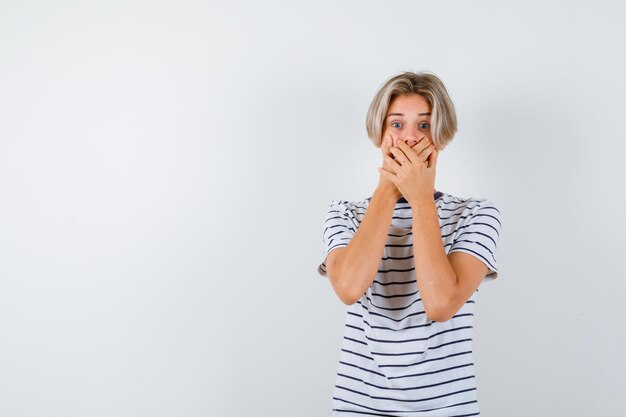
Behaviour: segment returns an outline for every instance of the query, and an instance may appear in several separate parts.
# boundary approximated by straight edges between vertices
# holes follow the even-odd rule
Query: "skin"
[[[427,318],[436,321],[446,321],[453,317],[478,287],[488,271],[484,263],[472,255],[462,252],[454,252],[446,255],[442,240],[437,210],[433,197],[436,162],[438,154],[432,145],[430,127],[430,116],[418,114],[431,112],[424,97],[416,95],[396,97],[390,105],[387,115],[403,112],[404,116],[393,115],[385,120],[382,137],[388,139],[380,145],[383,158],[383,167],[379,169],[380,179],[365,216],[349,245],[332,250],[327,257],[328,274],[334,289],[341,300],[348,305],[355,303],[371,285],[378,269],[396,202],[402,195],[412,207],[413,248],[415,255],[415,275]]]
[[[394,184],[397,191],[398,197],[403,196],[409,203],[413,200],[425,196],[427,189],[431,197],[434,193],[434,186],[435,170],[428,167],[436,161],[438,153],[432,141],[431,130],[431,109],[427,101],[420,94],[398,96],[391,102],[383,125],[381,151],[384,160],[382,170],[396,175],[393,181],[390,176],[381,173],[381,183],[388,187],[387,181]]]
[[[472,255],[462,252],[454,252],[446,255],[442,240],[437,210],[433,197],[438,151],[433,145],[430,130],[430,114],[431,110],[426,100],[420,95],[397,96],[390,105],[384,125],[383,136],[392,147],[387,148],[384,140],[381,146],[383,157],[383,167],[378,169],[380,174],[379,189],[389,198],[398,198],[403,195],[412,208],[413,247],[415,255],[415,274],[423,304],[429,318],[436,321],[447,321],[456,313],[478,288],[489,269],[484,263]],[[393,113],[401,113],[404,115],[390,115]]]

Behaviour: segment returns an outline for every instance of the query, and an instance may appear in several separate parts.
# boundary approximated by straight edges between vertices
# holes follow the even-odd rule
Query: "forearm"
[[[456,275],[448,259],[443,246],[436,206],[433,200],[423,201],[412,204],[412,227],[415,271],[418,289],[427,315],[430,319],[437,316],[439,312],[444,311],[456,288],[457,284]]]
[[[398,198],[388,188],[378,187],[373,194],[366,213],[357,230],[346,248],[339,264],[341,285],[357,300],[367,291],[376,276],[384,253],[384,249],[395,207]]]

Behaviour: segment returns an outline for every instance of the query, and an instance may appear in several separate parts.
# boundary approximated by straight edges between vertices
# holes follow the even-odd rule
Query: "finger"
[[[379,167],[377,167],[377,170],[381,176],[395,184],[395,174],[394,174],[383,168]]]
[[[384,157],[383,160],[383,167],[387,169],[391,169],[391,166],[390,165]]]
[[[402,153],[404,155],[396,155],[399,156],[402,160],[402,157],[406,157],[407,161],[411,163],[415,160],[417,159],[417,153],[403,141],[399,141],[397,146],[396,149],[399,149]]]
[[[400,164],[400,166],[405,165],[410,163],[410,161],[408,160],[403,152],[397,148],[396,149],[395,147],[390,149],[391,157],[393,160]]]
[[[428,145],[432,143],[429,138],[425,137],[422,137],[418,142],[410,148],[414,150],[418,154],[424,149],[428,147]]]
[[[433,150],[431,154],[429,155],[428,160],[428,167],[431,168],[436,168],[437,161],[439,152],[436,148],[436,147],[433,146]]]
[[[388,136],[388,141],[386,149],[386,154],[393,157],[391,150],[393,148],[394,140],[392,135],[390,133]]]
[[[427,160],[429,156],[432,152],[434,149],[434,145],[432,144],[430,144],[427,146],[419,152],[419,155],[422,160]]]
[[[391,142],[391,135],[386,135],[383,139],[381,146],[381,152],[384,156],[384,154],[389,154],[389,150]]]
[[[424,152],[426,151],[428,147],[424,149],[421,148],[421,141],[417,141],[419,142],[417,143],[410,148],[417,154],[419,158],[422,162],[426,163],[428,152]]]
[[[391,157],[387,155],[383,155],[383,158],[386,163],[387,163],[388,167],[392,169],[395,173],[396,172],[401,168],[401,165],[396,160]]]
[[[427,167],[428,165],[428,158],[430,154],[432,151],[432,149],[430,147],[425,149],[419,154],[419,158]]]

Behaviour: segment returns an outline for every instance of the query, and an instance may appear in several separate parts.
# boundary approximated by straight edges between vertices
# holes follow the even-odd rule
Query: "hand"
[[[393,143],[392,135],[388,135],[384,137],[380,147],[383,160],[383,167],[388,170],[391,170],[391,167],[388,162],[385,158],[385,156],[393,157],[393,155],[389,150]],[[386,178],[381,174],[379,177],[379,182],[378,187],[383,189],[392,193],[392,197],[397,201],[402,195],[395,185],[390,180]]]
[[[393,156],[383,153],[383,156],[385,160],[382,168],[377,168],[382,177],[395,185],[398,190],[412,206],[417,203],[423,201],[432,201],[432,196],[436,171],[436,164],[438,156],[438,151],[428,138],[423,138],[415,145],[411,148],[403,141],[397,141],[397,147],[389,147],[389,151]]]
[[[383,140],[380,147],[383,158],[383,168],[389,171],[394,172],[392,167],[389,161],[385,159],[385,155],[395,159],[394,154],[389,150],[393,147],[394,139],[391,134],[386,134]],[[379,182],[379,186],[390,190],[393,192],[393,197],[397,200],[403,195],[398,189],[395,184],[381,174]],[[428,163],[428,157],[434,148],[434,145],[423,150],[419,154],[419,159],[421,159],[426,166]],[[424,144],[418,141],[418,143],[411,148],[417,150],[424,146]]]

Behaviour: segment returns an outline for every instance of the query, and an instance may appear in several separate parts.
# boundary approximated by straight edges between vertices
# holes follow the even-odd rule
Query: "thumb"
[[[384,156],[386,154],[389,147],[389,135],[388,135],[384,137],[381,143],[381,152]]]

